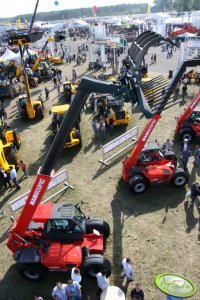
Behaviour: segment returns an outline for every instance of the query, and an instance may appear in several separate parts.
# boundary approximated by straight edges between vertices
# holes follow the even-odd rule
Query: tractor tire
[[[36,115],[37,119],[41,120],[42,118],[43,120],[44,116],[43,110],[41,106],[37,106],[35,109],[36,111]]]
[[[15,76],[15,72],[13,71],[9,71],[8,73],[8,77],[9,79],[13,79]]]
[[[86,233],[93,233],[93,231],[94,229],[100,232],[100,234],[104,234],[103,235],[106,240],[109,236],[110,234],[110,227],[108,223],[100,219],[91,219],[86,221]]]
[[[172,152],[170,153],[166,153],[164,156],[165,158],[171,161],[173,161],[175,166],[177,166],[177,162],[178,160],[176,155]]]
[[[15,165],[16,169],[19,163],[17,156],[17,154],[15,148],[11,148],[10,151],[10,152],[7,156],[7,160],[10,165]]]
[[[19,133],[18,133],[15,131],[13,131],[14,144],[17,150],[19,150],[21,146],[21,139]]]
[[[187,183],[189,178],[187,174],[185,173],[183,169],[177,169],[174,174],[171,180],[172,185],[176,187],[182,187]]]
[[[106,275],[108,278],[111,274],[111,266],[110,262],[101,255],[97,254],[92,254],[84,258],[84,260],[81,269],[81,273],[85,274],[87,276],[94,278],[96,278],[96,274],[102,270],[103,269],[107,269],[107,273]]]
[[[47,268],[46,268],[42,265],[38,263],[32,263],[28,264],[22,264],[19,269],[19,274],[24,278],[31,281],[37,282],[41,281],[46,277],[48,270]]]
[[[194,139],[195,135],[194,131],[190,128],[188,127],[184,127],[186,128],[182,128],[180,131],[180,137],[181,141],[185,141],[183,140],[185,139],[189,140],[187,141],[190,142]]]
[[[129,180],[129,185],[133,193],[137,194],[141,194],[145,192],[148,186],[148,183],[146,179],[141,175],[136,175],[132,176]]]
[[[21,111],[20,114],[21,117],[24,122],[27,122],[29,119],[26,112],[25,111]]]

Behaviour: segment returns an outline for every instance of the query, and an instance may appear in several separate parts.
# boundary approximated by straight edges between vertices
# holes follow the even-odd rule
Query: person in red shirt
[[[25,176],[26,179],[28,177],[27,170],[27,165],[21,160],[19,164],[19,165]]]

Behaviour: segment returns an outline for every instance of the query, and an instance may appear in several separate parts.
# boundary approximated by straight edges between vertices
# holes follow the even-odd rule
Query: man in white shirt
[[[166,152],[172,151],[172,147],[173,145],[171,141],[169,140],[171,139],[167,139],[166,143],[165,141],[162,147],[162,149]]]
[[[71,278],[72,280],[77,282],[80,283],[82,279],[80,272],[80,270],[79,269],[74,267],[75,268],[72,268],[71,274]]]
[[[11,166],[9,169],[10,171],[10,178],[14,183],[17,189],[21,189],[21,188],[17,180],[17,176],[16,169],[15,168]]]
[[[98,287],[102,290],[106,289],[109,285],[109,280],[110,279],[106,278],[106,275],[107,271],[105,270],[100,271],[102,272],[97,273],[97,275],[96,275]]]
[[[67,285],[68,284],[64,284],[60,282],[57,282],[55,287],[54,287],[53,291],[51,295],[54,300],[68,300]]]
[[[133,269],[131,263],[131,259],[129,258],[124,258],[122,261],[122,266],[124,270],[124,272],[121,276],[121,278],[122,282],[124,278],[127,277],[127,281],[129,282],[133,281]]]

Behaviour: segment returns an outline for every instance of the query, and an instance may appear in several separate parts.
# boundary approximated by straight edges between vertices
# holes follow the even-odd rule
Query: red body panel
[[[72,264],[76,265],[77,268],[79,268],[82,262],[82,256],[81,247],[85,246],[90,249],[90,253],[103,254],[103,236],[101,235],[99,236],[92,234],[88,235],[85,235],[84,240],[83,242],[71,244],[65,244],[57,242],[51,242],[51,246],[50,246],[47,254],[43,255],[41,255],[41,263],[51,270],[66,270],[66,264]]]
[[[200,91],[194,98],[190,104],[191,105],[189,105],[185,108],[183,113],[180,115],[177,121],[176,129],[176,133],[179,134],[181,128],[183,123],[187,120],[195,108],[198,104],[200,100]],[[197,131],[195,130],[197,129],[193,128],[195,132]],[[198,133],[199,132],[199,128],[197,128]],[[197,127],[199,127],[198,125]]]
[[[156,164],[152,165],[149,165],[148,168],[142,168],[142,172],[147,179],[151,182],[159,182],[169,181],[171,178],[173,174],[174,166],[171,162],[166,163],[166,160],[164,160],[165,164],[159,164],[161,165]]]
[[[190,33],[195,33],[197,32],[197,28],[190,25],[191,24],[185,23],[181,29],[179,30],[173,31],[175,32],[170,32],[170,37],[175,37],[182,34],[187,32]]]
[[[44,223],[47,220],[51,218],[51,216],[53,208],[53,204],[49,202],[43,204],[41,204],[38,206],[33,216],[32,220],[35,222],[40,222]]]
[[[137,165],[140,154],[149,137],[156,125],[158,121],[161,117],[158,113],[157,115],[154,115],[153,118],[151,118],[143,130],[143,131],[140,137],[136,143],[129,157],[125,158],[122,163],[123,163],[123,170],[122,172],[124,181],[127,183],[130,177],[130,176],[129,172],[132,167]]]

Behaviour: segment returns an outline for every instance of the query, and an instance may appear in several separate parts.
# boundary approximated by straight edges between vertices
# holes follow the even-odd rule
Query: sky
[[[78,0],[57,0],[59,3],[58,7],[54,4],[55,0],[39,0],[39,4],[38,7],[37,12],[44,12],[67,9],[86,7],[93,7],[95,4],[97,7],[97,16],[98,14],[98,7],[100,6],[115,5],[119,4],[138,3],[146,3],[150,1],[146,0],[84,0],[86,1]],[[3,18],[16,16],[22,14],[33,13],[35,7],[36,1],[37,0],[6,0],[3,5],[4,0],[0,0],[0,3],[2,8],[0,11],[0,18]]]

